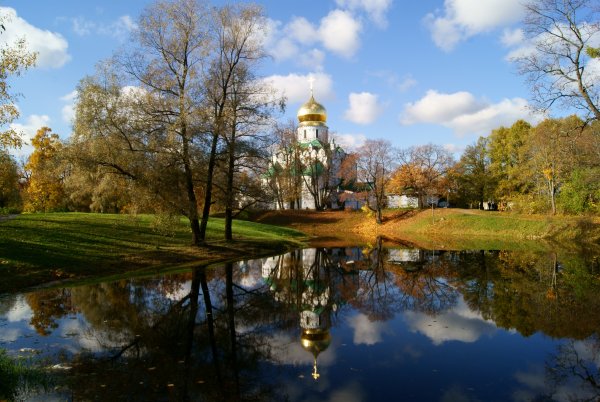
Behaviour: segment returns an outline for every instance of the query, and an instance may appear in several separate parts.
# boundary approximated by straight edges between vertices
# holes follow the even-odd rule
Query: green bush
[[[596,213],[600,212],[600,169],[580,169],[573,172],[568,182],[563,185],[557,198],[558,206],[561,212],[569,214]]]

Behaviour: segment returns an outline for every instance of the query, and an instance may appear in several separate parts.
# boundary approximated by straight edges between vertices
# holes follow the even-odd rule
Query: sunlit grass
[[[207,230],[207,246],[200,248],[191,247],[191,232],[187,218],[177,219],[161,226],[153,215],[140,215],[134,216],[109,214],[62,213],[45,214],[26,214],[0,223],[0,286],[0,292],[17,288],[20,283],[19,278],[25,281],[25,285],[72,277],[112,274],[142,269],[151,266],[169,266],[196,261],[200,263],[260,253],[261,249],[269,250],[302,240],[304,234],[291,229],[243,221],[234,221],[234,239],[232,243],[223,241],[224,219],[210,218]]]

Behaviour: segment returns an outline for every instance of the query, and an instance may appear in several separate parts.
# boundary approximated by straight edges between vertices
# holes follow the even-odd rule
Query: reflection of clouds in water
[[[598,368],[600,368],[600,351],[598,341],[590,339],[585,339],[587,340],[576,341],[573,346],[576,353],[578,357],[582,360],[588,361],[594,364]]]
[[[311,353],[303,349],[300,343],[300,333],[297,338],[292,338],[289,334],[283,333],[274,334],[268,344],[272,347],[274,363],[279,364],[302,365],[308,365],[312,366],[314,359]],[[319,367],[331,366],[334,362],[336,358],[335,351],[336,345],[333,340],[328,349],[318,355],[318,363]]]
[[[191,281],[187,281],[179,285],[177,289],[170,292],[167,292],[164,296],[168,299],[172,301],[179,301],[188,295],[191,291]]]
[[[545,379],[545,371],[544,367],[540,365],[530,367],[529,371],[524,372],[520,371],[515,374],[516,380],[526,388],[516,390],[513,394],[513,398],[515,402],[523,402],[535,400],[536,396],[543,394],[547,389],[547,385]]]
[[[358,402],[364,400],[364,392],[358,383],[351,383],[350,385],[346,386],[346,388],[332,392],[330,398],[326,401],[335,402]]]
[[[317,381],[307,378],[303,380],[311,383],[309,387],[303,386],[302,381],[288,381],[285,385],[285,393],[289,400],[309,402],[315,402],[319,401],[328,402],[359,402],[368,399],[365,395],[366,393],[359,383],[354,381],[346,384],[341,384],[338,382],[332,382],[327,378],[322,377]],[[308,395],[309,390],[316,392],[318,396],[312,395]]]
[[[258,287],[264,283],[262,276],[263,259],[255,259],[257,260],[243,261],[239,262],[234,265],[234,274],[241,276],[236,279],[237,283],[243,287],[250,289],[253,289]]]
[[[469,396],[468,392],[457,385],[456,385],[445,391],[441,398],[441,402],[463,402],[478,401],[479,399]]]
[[[576,341],[571,344],[567,341],[557,351],[559,357],[545,362],[551,369],[542,365],[532,366],[526,371],[519,371],[514,375],[517,381],[521,384],[522,388],[514,392],[513,397],[516,402],[524,402],[551,396],[553,401],[561,402],[582,401],[592,401],[599,400],[600,393],[595,384],[598,380],[599,375],[598,370],[600,360],[597,339],[588,339],[581,341]],[[584,366],[591,370],[584,373]],[[556,381],[557,377],[560,381]]]
[[[470,310],[466,304],[461,300],[456,307],[436,316],[428,316],[428,314],[411,311],[405,313],[404,316],[412,332],[419,332],[430,338],[435,345],[439,345],[447,341],[460,341],[468,343],[475,342],[483,335],[491,335],[496,331],[496,327],[492,321],[487,321],[479,314]]]
[[[0,342],[13,342],[17,340],[21,335],[21,331],[20,329],[12,328],[0,328]]]
[[[9,322],[29,321],[33,315],[33,312],[30,307],[25,300],[23,296],[20,296],[15,302],[11,308],[6,315]]]
[[[72,339],[77,344],[68,349],[74,352],[79,352],[80,347],[92,352],[100,352],[104,350],[101,340],[103,334],[99,331],[94,331],[78,320],[68,320],[63,322],[60,328],[60,336],[65,337]]]
[[[242,287],[252,289],[263,283],[262,277],[261,276],[256,274],[256,271],[252,271],[251,273],[245,275],[240,279],[239,283]]]
[[[371,320],[365,315],[359,312],[359,314],[349,318],[349,324],[354,330],[354,339],[353,337],[354,344],[360,344],[373,345],[382,341],[382,333],[386,331],[388,326],[385,322]]]

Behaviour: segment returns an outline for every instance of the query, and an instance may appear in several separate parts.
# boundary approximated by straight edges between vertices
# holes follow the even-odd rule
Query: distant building
[[[387,200],[388,208],[418,208],[419,206],[418,197],[413,196],[393,194],[387,195]]]

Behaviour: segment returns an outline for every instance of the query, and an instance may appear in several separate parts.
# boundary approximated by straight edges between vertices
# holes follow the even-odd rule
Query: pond
[[[282,255],[163,275],[1,296],[0,306],[0,360],[44,368],[47,378],[20,382],[0,396],[29,400],[196,401],[264,400],[283,401],[549,401],[596,400],[600,395],[600,339],[597,334],[600,327],[600,263],[598,257],[555,253],[499,251],[445,251],[387,248],[380,243],[371,246],[301,249]]]

